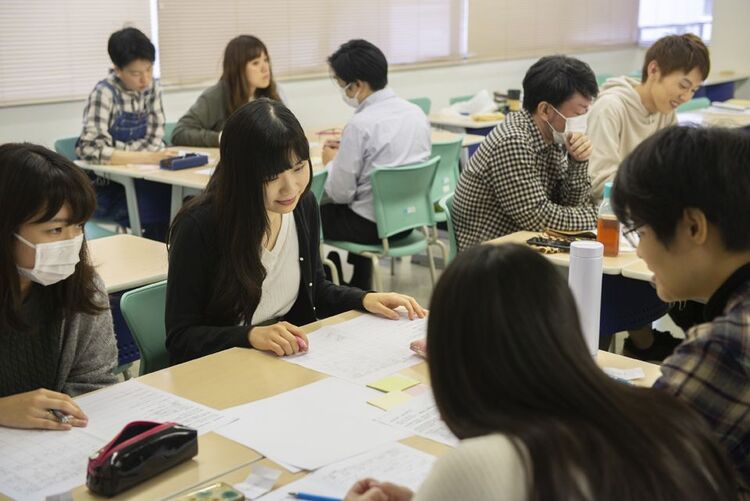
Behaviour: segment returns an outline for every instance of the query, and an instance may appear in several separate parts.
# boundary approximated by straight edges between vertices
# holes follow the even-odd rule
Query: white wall
[[[714,0],[713,9],[713,19],[712,40],[710,48],[712,69],[711,76],[717,76],[723,71],[733,71],[750,73],[750,59],[747,54],[747,50],[750,44],[750,0]],[[737,87],[736,92],[737,97],[750,98],[750,84],[746,81]]]
[[[449,97],[474,93],[480,89],[497,90],[520,87],[523,76],[533,60],[518,60],[458,65],[426,69],[390,72],[390,86],[404,98],[426,96],[431,98],[433,111],[447,106]],[[79,135],[84,101],[0,108],[0,143],[15,141],[26,141],[43,144],[51,147],[57,138]],[[306,129],[311,130],[325,126],[343,125],[351,114],[351,110],[341,100],[336,88],[329,78],[281,82],[291,108]],[[584,54],[577,56],[590,64],[596,73],[621,74],[639,68],[641,63],[641,50],[631,49]],[[164,94],[164,105],[168,121],[177,121],[196,99],[201,90],[166,90]]]

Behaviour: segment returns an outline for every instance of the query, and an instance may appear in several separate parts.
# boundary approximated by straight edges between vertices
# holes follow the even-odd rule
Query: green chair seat
[[[428,245],[424,235],[418,231],[412,231],[409,235],[401,239],[389,241],[389,248],[386,255],[392,257],[402,257],[409,256],[420,253],[426,249]],[[326,244],[357,254],[369,253],[374,254],[386,254],[386,251],[382,244],[362,244],[351,242],[326,240]]]
[[[431,100],[427,97],[419,97],[417,98],[412,98],[407,100],[414,104],[415,104],[421,108],[425,115],[429,115],[431,107]]]

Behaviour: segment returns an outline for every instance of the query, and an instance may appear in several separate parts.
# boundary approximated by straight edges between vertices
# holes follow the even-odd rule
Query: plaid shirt
[[[505,121],[496,127],[479,147],[460,177],[454,198],[454,223],[459,250],[460,249],[520,230],[541,231],[548,229],[569,230],[589,230],[595,227],[597,212],[590,199],[590,182],[587,170],[589,162],[578,162],[568,158],[565,148],[553,143],[547,143],[529,113],[523,110],[508,115]]]
[[[122,106],[116,102],[113,91],[102,82],[97,83],[90,95],[83,113],[83,128],[76,150],[78,157],[96,164],[107,164],[115,150],[132,151],[157,151],[163,148],[165,116],[162,103],[161,89],[158,80],[154,79],[151,86],[143,92],[127,90],[119,79],[111,69],[105,81],[120,91]],[[114,140],[109,132],[118,114],[122,112],[141,112],[149,114],[146,136],[142,139],[126,143]]]
[[[706,306],[706,317],[709,321],[694,327],[687,332],[687,338],[663,364],[661,368],[662,376],[655,382],[654,387],[667,391],[685,400],[695,409],[704,416],[720,441],[726,448],[737,470],[742,491],[746,496],[750,496],[750,263],[738,269],[713,295]]]

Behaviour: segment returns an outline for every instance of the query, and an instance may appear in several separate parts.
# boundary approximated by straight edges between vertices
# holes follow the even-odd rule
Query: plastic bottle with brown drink
[[[612,186],[612,182],[607,182],[604,187],[603,200],[599,208],[597,220],[597,240],[603,244],[604,248],[604,256],[609,257],[617,256],[619,252],[620,232],[620,223],[615,215],[610,202],[610,197]]]

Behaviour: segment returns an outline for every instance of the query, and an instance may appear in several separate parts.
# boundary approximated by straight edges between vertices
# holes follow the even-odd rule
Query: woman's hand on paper
[[[345,497],[343,501],[408,501],[412,499],[413,495],[412,491],[404,487],[389,483],[382,483],[370,478],[361,480],[354,484]]]
[[[87,417],[71,397],[65,394],[40,388],[36,390],[0,398],[0,426],[28,429],[68,430],[72,427],[85,427],[88,421]],[[52,413],[52,408],[65,416],[64,423]]]
[[[271,351],[279,356],[292,355],[302,351],[307,351],[309,344],[306,334],[298,327],[286,322],[279,322],[273,325],[252,327],[249,332],[248,336],[250,345],[254,348],[265,351]]]
[[[367,293],[363,299],[363,306],[367,311],[387,318],[397,320],[401,316],[394,310],[400,306],[405,308],[409,319],[419,318],[423,318],[427,315],[427,311],[419,305],[419,303],[412,297],[397,293]]]

